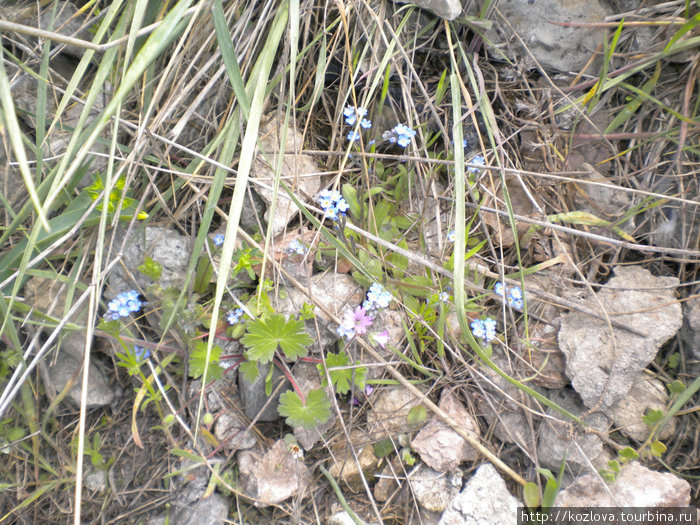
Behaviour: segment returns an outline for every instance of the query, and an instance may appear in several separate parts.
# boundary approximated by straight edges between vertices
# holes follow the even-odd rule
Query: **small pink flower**
[[[377,344],[383,349],[384,349],[387,343],[389,338],[389,334],[388,330],[384,330],[386,331],[380,333],[372,334],[372,340]]]
[[[368,327],[372,326],[373,322],[373,318],[371,316],[367,315],[366,311],[362,306],[358,306],[355,310],[352,315],[352,319],[354,327],[354,330],[357,335],[362,335],[366,333]]]

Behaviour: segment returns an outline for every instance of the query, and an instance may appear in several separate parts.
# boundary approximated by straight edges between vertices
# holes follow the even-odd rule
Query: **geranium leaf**
[[[266,318],[247,322],[247,332],[241,341],[248,349],[247,355],[249,359],[265,364],[271,361],[278,347],[280,347],[287,358],[293,361],[299,357],[307,355],[308,351],[307,346],[313,342],[312,338],[304,331],[304,322],[291,319],[287,320],[282,314],[273,314]]]
[[[280,403],[278,409],[279,414],[286,418],[287,424],[293,427],[302,427],[308,429],[312,428],[325,421],[330,417],[330,402],[322,389],[316,389],[308,392],[306,399],[306,403],[303,403],[298,394],[293,391],[287,391],[280,396]]]
[[[189,363],[189,373],[192,378],[197,379],[204,374],[207,361],[206,357],[207,349],[207,344],[203,341],[196,341],[195,348],[190,354]],[[216,345],[212,347],[210,355],[209,366],[207,370],[207,376],[204,381],[205,383],[216,379],[220,379],[223,375],[223,370],[219,365],[219,359],[223,349]]]

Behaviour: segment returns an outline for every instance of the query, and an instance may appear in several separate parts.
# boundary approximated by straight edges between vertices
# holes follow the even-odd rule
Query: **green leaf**
[[[621,450],[618,453],[619,456],[627,460],[635,460],[639,458],[639,457],[638,453],[632,448],[630,447],[626,447]]]
[[[661,458],[664,453],[665,453],[667,449],[665,445],[661,441],[655,440],[651,443],[650,450],[651,454],[657,458]]]
[[[290,390],[283,393],[280,397],[280,403],[278,409],[279,414],[286,419],[286,423],[293,427],[302,427],[306,429],[312,428],[323,422],[327,421],[330,416],[330,402],[322,389],[315,389],[308,392],[305,403],[304,404],[296,392]]]
[[[621,466],[619,462],[617,460],[613,459],[613,460],[608,461],[608,466],[610,467],[611,471],[615,473],[615,474],[619,474],[621,470]]]
[[[408,424],[412,426],[417,425],[424,421],[426,418],[426,408],[422,405],[417,405],[409,410],[407,417]]]
[[[523,488],[523,498],[524,502],[527,507],[532,509],[540,507],[540,495],[539,488],[537,484],[533,482],[527,482]]]
[[[334,370],[330,370],[331,368],[340,367],[348,367],[350,364],[350,359],[347,354],[341,352],[337,354],[329,353],[326,357],[326,366],[329,368],[329,373],[336,392],[342,394],[346,394],[349,390],[354,378],[354,384],[360,388],[364,388],[366,379],[367,368],[359,366],[356,368],[346,368]],[[323,377],[323,364],[316,365],[320,373]],[[327,387],[327,379],[324,378],[323,385]],[[360,362],[358,361],[354,364],[358,365]]]
[[[680,355],[677,351],[669,356],[667,363],[669,368],[674,369],[678,368],[679,363]]]
[[[545,509],[551,508],[554,504],[557,495],[559,491],[559,483],[554,479],[548,479],[545,486],[543,494],[542,503],[542,508]]]
[[[387,456],[394,452],[394,445],[392,440],[389,436],[373,445],[373,450],[377,458],[382,458]]]
[[[154,281],[159,281],[161,278],[163,269],[161,265],[150,257],[147,256],[144,261],[144,263],[137,267],[137,270],[148,277]]]
[[[193,286],[194,291],[199,294],[203,294],[206,292],[212,277],[214,269],[208,257],[203,256],[198,260],[195,272],[195,276]]]
[[[195,344],[195,349],[190,353],[189,364],[189,373],[192,378],[197,379],[204,374],[207,361],[206,357],[207,351],[207,342],[199,340]],[[212,347],[210,355],[209,364],[206,378],[202,381],[205,383],[216,379],[220,379],[223,375],[223,370],[219,365],[219,359],[222,352],[222,348],[216,345]]]
[[[656,424],[662,420],[664,415],[662,411],[655,409],[650,409],[642,419],[649,429],[652,429]]]
[[[245,361],[240,364],[239,368],[239,372],[242,373],[246,381],[252,383],[256,380],[259,375],[258,365],[256,361]]]
[[[686,387],[685,386],[682,382],[678,380],[675,380],[669,384],[668,387],[669,391],[672,395],[676,395],[680,394],[684,392]]]
[[[289,360],[294,361],[299,357],[307,356],[308,346],[313,343],[313,339],[306,333],[304,322],[291,319],[287,320],[282,314],[274,314],[265,319],[257,319],[247,323],[247,332],[241,341],[248,349],[247,355],[249,359],[257,361],[263,364],[270,362],[273,358],[275,352],[279,346]]]

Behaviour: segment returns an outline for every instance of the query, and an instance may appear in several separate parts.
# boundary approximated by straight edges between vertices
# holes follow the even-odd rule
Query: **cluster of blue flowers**
[[[134,354],[137,360],[141,361],[146,359],[151,356],[149,349],[135,345],[134,348]]]
[[[139,293],[135,290],[129,290],[131,291],[121,293],[114,299],[108,303],[108,310],[105,315],[105,317],[113,320],[117,320],[121,317],[128,317],[132,313],[140,310],[144,303],[139,298]]]
[[[391,130],[385,131],[383,134],[383,138],[393,144],[397,144],[404,148],[410,145],[412,138],[416,136],[417,132],[411,128],[403,124],[398,124]]]
[[[483,156],[479,155],[477,155],[471,159],[469,163],[472,164],[476,164],[481,166],[485,166],[485,160]],[[468,167],[468,171],[471,173],[476,173],[478,172],[480,168],[476,167]]]
[[[237,308],[228,312],[227,316],[227,320],[230,325],[234,325],[240,322],[244,314],[244,310],[240,308]]]
[[[349,206],[338,190],[323,190],[317,195],[315,200],[319,203],[319,205],[324,211],[327,217],[332,220],[338,220],[340,216],[345,216],[347,210]]]
[[[488,317],[485,319],[474,319],[470,325],[472,333],[475,338],[480,338],[483,345],[487,345],[496,338],[496,321],[493,319]]]
[[[386,290],[378,283],[373,283],[367,293],[367,298],[362,305],[365,310],[369,312],[376,312],[381,309],[387,308],[393,297],[391,293]]]
[[[367,108],[348,106],[342,111],[347,125],[354,126],[359,118],[360,120],[360,127],[363,129],[370,129],[372,125],[372,121],[364,117],[367,115]],[[347,139],[352,142],[356,141],[360,139],[360,133],[354,130],[347,133]]]
[[[224,242],[224,235],[220,233],[218,233],[214,235],[212,239],[215,246],[218,247],[222,246]]]
[[[515,309],[522,310],[523,308],[523,293],[520,287],[515,286],[513,287],[509,287],[505,286],[502,282],[497,282],[494,288],[494,292],[499,296],[504,297],[504,293],[509,306]]]
[[[284,250],[286,253],[291,254],[305,255],[308,251],[308,247],[306,246],[297,239],[294,239]]]

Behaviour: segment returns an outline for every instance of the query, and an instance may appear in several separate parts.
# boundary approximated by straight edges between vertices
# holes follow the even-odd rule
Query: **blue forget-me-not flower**
[[[108,310],[104,316],[115,321],[121,317],[128,317],[131,313],[139,311],[144,303],[139,298],[139,293],[135,290],[129,290],[131,291],[121,293],[114,299],[108,303]]]
[[[469,163],[472,164],[476,164],[482,166],[486,165],[485,164],[485,160],[483,156],[479,155],[477,155],[471,159]],[[480,168],[476,167],[468,167],[468,171],[471,173],[476,173],[478,172]]]
[[[515,309],[522,310],[523,308],[523,293],[520,287],[516,286],[510,287],[505,286],[502,282],[497,282],[494,288],[494,293],[504,298],[504,289],[505,291],[505,298],[509,306]]]
[[[220,247],[224,242],[224,235],[220,233],[218,233],[213,236],[213,242],[215,246]]]
[[[240,322],[244,314],[244,310],[240,308],[237,308],[228,312],[227,316],[227,320],[230,325],[234,325]]]
[[[327,217],[332,220],[338,220],[339,216],[344,216],[349,206],[338,190],[323,190],[317,195],[315,199],[326,214]]]
[[[496,321],[490,317],[485,319],[474,319],[470,325],[474,337],[481,339],[482,344],[486,345],[496,338]]]

